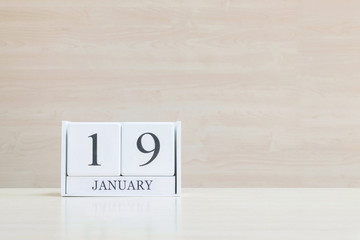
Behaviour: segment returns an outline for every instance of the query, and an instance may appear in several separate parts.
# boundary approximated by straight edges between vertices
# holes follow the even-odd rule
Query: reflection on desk
[[[174,234],[178,231],[180,221],[181,205],[181,198],[177,197],[66,197],[62,199],[62,210],[65,229],[67,234],[73,237],[77,236],[83,238],[96,235],[103,236],[126,233],[143,234],[155,233]]]

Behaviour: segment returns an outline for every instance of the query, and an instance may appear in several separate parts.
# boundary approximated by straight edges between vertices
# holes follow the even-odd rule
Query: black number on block
[[[149,153],[153,152],[153,154],[149,161],[143,164],[139,165],[140,166],[145,166],[151,163],[157,156],[160,150],[160,142],[156,135],[152,133],[148,132],[143,134],[137,139],[137,148],[143,153]],[[145,150],[142,144],[142,137],[145,135],[149,135],[153,138],[155,146],[154,145],[154,149],[150,150]]]
[[[96,132],[95,134],[88,136],[92,138],[92,163],[88,165],[91,166],[101,166],[101,165],[97,163],[97,136]]]

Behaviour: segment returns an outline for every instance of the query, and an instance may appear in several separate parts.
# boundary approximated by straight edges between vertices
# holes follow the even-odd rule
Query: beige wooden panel
[[[0,0],[0,187],[58,187],[60,183],[60,134],[61,120],[80,121],[183,121],[183,187],[360,187],[360,16],[360,1],[259,1],[250,0],[236,1],[124,1]]]

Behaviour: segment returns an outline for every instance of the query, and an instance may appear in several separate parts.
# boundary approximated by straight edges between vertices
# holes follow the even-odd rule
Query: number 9
[[[156,135],[152,133],[148,132],[143,134],[137,139],[137,148],[143,153],[149,153],[153,152],[153,154],[149,161],[143,164],[139,165],[140,166],[145,166],[151,163],[157,156],[160,150],[160,142]],[[143,146],[142,145],[142,137],[147,134],[149,135],[153,138],[155,146],[154,145],[154,149],[150,150],[145,150]]]

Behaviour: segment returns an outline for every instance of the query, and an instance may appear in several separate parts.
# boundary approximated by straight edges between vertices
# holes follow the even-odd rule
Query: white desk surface
[[[60,197],[60,189],[0,189],[0,239],[122,239],[277,239],[299,239],[303,240],[316,239],[330,239],[349,240],[360,239],[360,189],[204,189],[184,189],[181,197]]]

